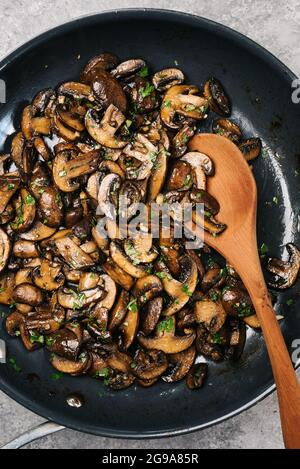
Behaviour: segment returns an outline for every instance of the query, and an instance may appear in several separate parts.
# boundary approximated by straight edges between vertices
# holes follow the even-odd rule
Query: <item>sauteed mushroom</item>
[[[204,88],[204,94],[212,110],[222,116],[229,116],[231,113],[231,104],[229,99],[225,92],[225,91],[219,80],[212,78],[206,82]]]
[[[172,87],[172,86],[179,85],[184,82],[185,78],[183,72],[180,70],[176,68],[167,68],[169,69],[160,70],[162,71],[158,72],[154,75],[152,80],[155,87],[158,91],[164,91]]]
[[[102,120],[100,122],[98,117],[93,110],[90,109],[86,114],[85,121],[86,128],[91,137],[97,142],[106,147],[114,149],[120,149],[126,146],[127,142],[119,139],[115,135],[117,131],[125,121],[125,117],[119,109],[112,104],[107,108],[107,109]]]
[[[269,282],[270,286],[277,289],[285,289],[291,287],[296,282],[298,275],[300,267],[300,252],[294,244],[290,243],[286,245],[289,256],[289,261],[282,261],[278,259],[272,258],[268,259],[268,270],[277,276],[279,280],[276,282]]]

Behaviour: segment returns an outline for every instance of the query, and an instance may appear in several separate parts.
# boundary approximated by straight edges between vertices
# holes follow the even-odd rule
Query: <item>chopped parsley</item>
[[[130,135],[130,127],[131,127],[133,122],[131,121],[133,120],[128,120],[130,119],[126,120],[125,125],[125,134],[126,136]]]
[[[104,378],[109,378],[110,373],[109,368],[104,368],[96,372],[95,377]]]
[[[247,317],[253,315],[253,311],[251,305],[249,305],[245,303],[239,303],[233,306],[237,309],[237,313],[239,318],[242,318]]]
[[[67,176],[67,172],[68,171],[64,170],[59,173],[59,177],[66,177]]]
[[[33,197],[29,194],[28,196],[27,194],[26,200],[26,204],[32,206],[33,204],[34,206],[36,202],[34,198],[35,197]]]
[[[140,71],[139,74],[140,77],[145,78],[149,76],[149,71],[148,66],[145,65]]]
[[[172,104],[171,100],[167,100],[163,102],[162,107],[163,108],[170,108]]]
[[[9,306],[10,309],[16,308],[15,307],[17,303],[16,301],[12,301],[10,305]]]
[[[175,66],[179,66],[179,64],[178,60],[175,59],[174,62]]]
[[[8,190],[10,191],[14,190],[15,186],[15,184],[8,184]]]
[[[131,312],[136,313],[137,313],[138,309],[137,304],[137,300],[135,300],[137,299],[133,300],[129,303],[127,307]]]
[[[272,200],[274,204],[278,205],[278,199],[275,195],[275,198],[274,196]]]
[[[172,317],[170,318],[160,322],[157,327],[157,331],[162,333],[163,332],[167,332],[169,333],[173,331],[174,327],[174,321]]]
[[[59,372],[51,374],[50,379],[54,381],[57,381],[61,379],[64,375],[62,372]]]
[[[268,253],[268,249],[269,250],[267,245],[264,242],[261,246],[260,251],[261,255],[264,256]]]
[[[189,138],[185,133],[182,137],[182,142],[185,146],[188,142],[189,140]]]
[[[147,82],[145,86],[146,87],[141,88],[140,91],[141,97],[144,99],[152,94],[155,89],[153,85],[148,82]]]
[[[184,186],[189,186],[189,185],[191,181],[191,175],[186,175],[184,182]]]
[[[156,272],[156,274],[155,274],[158,278],[162,279],[162,280],[166,278],[166,273],[164,272]]]
[[[218,292],[214,291],[213,291],[211,295],[211,297],[212,301],[217,302],[219,298],[219,296]]]
[[[189,290],[189,286],[185,284],[185,285],[182,286],[182,290],[187,296],[192,297],[193,293]]]
[[[211,336],[211,340],[213,344],[217,344],[221,345],[223,344],[223,340],[219,333],[213,333]]]
[[[14,370],[15,372],[20,373],[22,370],[20,366],[19,366],[14,358],[10,358],[9,361],[9,363]]]
[[[288,306],[292,306],[294,304],[294,300],[292,299],[288,299],[286,302],[286,303]]]
[[[31,332],[30,331],[30,335],[29,339],[32,344],[38,343],[39,344],[43,345],[44,343],[44,336],[36,334],[37,333]]]

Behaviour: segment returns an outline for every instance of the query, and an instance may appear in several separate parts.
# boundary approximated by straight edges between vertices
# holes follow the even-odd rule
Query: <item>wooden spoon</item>
[[[214,237],[205,231],[204,239],[206,243],[221,254],[231,264],[241,277],[250,295],[258,317],[264,336],[270,359],[277,388],[283,436],[286,448],[293,449],[300,449],[300,386],[278,323],[268,292],[262,272],[257,246],[256,227],[257,201],[257,188],[252,172],[239,149],[228,139],[218,135],[208,134],[199,134],[192,139],[189,146],[191,151],[198,151],[207,155],[214,161],[216,173],[214,177],[209,179],[209,191],[220,203],[221,209],[217,218],[221,222],[226,223],[228,227],[220,236]]]

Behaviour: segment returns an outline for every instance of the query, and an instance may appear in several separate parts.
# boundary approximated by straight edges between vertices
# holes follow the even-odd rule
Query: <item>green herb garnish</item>
[[[189,290],[189,286],[185,284],[185,285],[182,286],[182,290],[187,296],[192,297],[193,293]]]
[[[43,345],[44,343],[44,336],[36,334],[37,333],[31,332],[30,331],[30,335],[29,339],[32,344],[38,343],[39,344]]]
[[[292,306],[294,304],[294,300],[292,299],[288,299],[286,302],[286,303],[288,306]]]
[[[133,300],[129,303],[127,307],[131,312],[136,313],[137,313],[138,309],[137,304],[137,300],[135,300],[137,299]]]
[[[34,197],[33,197],[29,194],[28,196],[27,194],[26,200],[26,204],[29,205],[35,205],[36,201],[35,201]]]
[[[8,190],[10,191],[14,190],[15,186],[15,184],[8,184]]]
[[[140,71],[139,74],[140,77],[145,78],[149,76],[149,71],[148,66],[145,65]]]
[[[268,253],[268,249],[269,250],[267,245],[264,242],[261,246],[260,251],[262,256],[264,256]]]
[[[155,89],[153,85],[148,82],[147,82],[145,86],[146,87],[141,88],[140,91],[141,97],[144,99],[152,94]]]
[[[50,375],[50,379],[54,381],[57,381],[61,379],[64,375],[62,372],[56,372],[58,373],[54,373]]]
[[[20,373],[22,370],[20,366],[19,366],[14,358],[10,358],[9,361],[9,363],[14,370],[15,372]]]
[[[161,333],[163,332],[167,332],[169,333],[173,331],[174,327],[174,321],[172,317],[170,318],[160,322],[159,323],[157,327],[157,331]]]

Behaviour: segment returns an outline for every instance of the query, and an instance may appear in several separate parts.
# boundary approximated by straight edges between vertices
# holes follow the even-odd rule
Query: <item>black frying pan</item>
[[[39,90],[70,79],[76,79],[83,65],[93,56],[102,51],[112,51],[123,59],[135,56],[144,56],[154,70],[173,65],[175,60],[188,76],[189,83],[201,85],[211,74],[218,77],[225,86],[233,102],[233,116],[241,125],[246,136],[260,136],[269,150],[269,155],[253,164],[259,192],[258,229],[259,242],[267,244],[271,255],[281,256],[286,242],[300,243],[300,238],[297,231],[299,210],[300,168],[299,162],[300,148],[300,107],[291,102],[291,82],[295,77],[282,63],[258,45],[232,30],[210,21],[181,13],[155,10],[129,10],[101,14],[77,20],[45,33],[14,52],[0,64],[0,77],[6,81],[8,102],[0,107],[0,147],[7,151],[7,136],[14,131],[13,124],[19,122],[20,113],[25,101],[30,101]],[[0,365],[0,388],[18,402],[44,417],[74,429],[106,436],[144,438],[179,434],[206,427],[238,413],[259,401],[274,389],[272,374],[263,340],[260,334],[250,331],[244,355],[239,363],[211,364],[208,382],[202,391],[190,392],[183,382],[172,386],[161,383],[149,389],[134,388],[116,393],[104,388],[98,381],[87,378],[63,378],[55,383],[50,377],[53,371],[42,350],[29,355],[25,351],[20,341],[9,339],[1,323],[0,336],[7,342],[8,356],[15,358],[23,372],[17,373],[8,365]],[[300,337],[300,309],[297,305],[299,290],[299,284],[291,290],[278,296],[277,305],[286,318],[281,324],[289,348],[294,339]],[[66,396],[76,391],[85,397],[85,405],[80,409],[69,408],[65,402]],[[286,301],[291,297],[295,299],[293,306],[287,306]],[[275,195],[278,199],[278,205],[270,203]],[[239,177],[233,169],[232,177]]]

